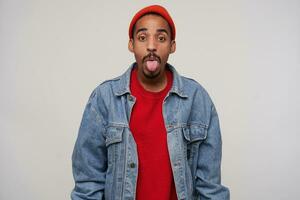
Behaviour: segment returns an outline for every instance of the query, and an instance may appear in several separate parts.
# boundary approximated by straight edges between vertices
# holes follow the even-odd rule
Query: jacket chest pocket
[[[189,125],[183,128],[183,135],[185,139],[186,147],[185,152],[186,158],[190,167],[192,171],[194,171],[196,163],[197,163],[198,155],[199,148],[202,142],[206,139],[207,135],[207,128],[206,128],[202,125]]]
[[[124,146],[122,142],[123,141],[123,137],[124,127],[109,127],[108,129],[107,127],[106,138],[106,142],[105,140],[107,150],[108,162],[108,166],[109,166],[117,161],[121,155],[123,149],[122,146]]]

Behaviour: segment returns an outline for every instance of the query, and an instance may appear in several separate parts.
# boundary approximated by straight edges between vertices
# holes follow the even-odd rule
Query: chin
[[[161,68],[159,67],[156,71],[152,72],[148,71],[145,66],[143,69],[143,73],[145,77],[150,79],[154,79],[159,76],[161,72]]]

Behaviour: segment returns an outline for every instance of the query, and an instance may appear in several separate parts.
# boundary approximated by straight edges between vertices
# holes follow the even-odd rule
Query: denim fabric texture
[[[131,94],[129,85],[131,72],[136,63],[133,63],[123,75],[113,79],[105,81],[95,88],[89,98],[84,111],[72,157],[72,163],[75,186],[71,193],[71,200],[134,200],[136,195],[136,188],[139,163],[136,144],[129,128],[130,115],[136,99]],[[166,64],[173,74],[173,85],[163,101],[163,113],[164,121],[167,132],[167,142],[171,164],[178,200],[229,200],[229,190],[221,184],[221,171],[222,143],[218,115],[214,105],[206,90],[196,81],[179,75],[173,66]]]

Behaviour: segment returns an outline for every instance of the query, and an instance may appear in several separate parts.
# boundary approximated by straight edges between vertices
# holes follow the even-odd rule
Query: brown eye
[[[160,42],[164,42],[166,40],[165,36],[159,36],[158,39]]]
[[[138,38],[139,41],[145,41],[146,39],[147,38],[143,35],[139,35]]]

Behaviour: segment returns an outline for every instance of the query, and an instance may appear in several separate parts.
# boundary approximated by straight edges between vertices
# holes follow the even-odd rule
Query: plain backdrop
[[[153,1],[47,0],[0,0],[0,169],[0,200],[61,200],[70,199],[69,195],[74,185],[71,168],[71,155],[84,108],[91,91],[102,81],[119,75],[124,72],[135,59],[127,49],[129,23],[135,12],[150,4],[160,4],[166,7],[174,19],[177,29],[177,51],[168,59],[181,74],[195,79],[204,86],[212,98],[219,114],[223,139],[222,182],[231,189],[231,200],[271,200],[300,199],[299,183],[300,177],[299,115],[300,111],[299,77],[300,67],[300,0],[236,0],[160,1]]]

